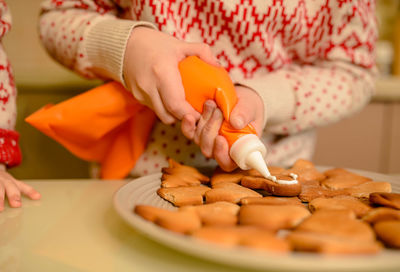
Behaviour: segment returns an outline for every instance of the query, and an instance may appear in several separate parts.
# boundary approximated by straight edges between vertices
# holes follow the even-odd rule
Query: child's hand
[[[145,27],[136,27],[128,41],[124,61],[124,78],[128,88],[133,91],[135,98],[152,109],[164,124],[171,124],[177,120],[182,120],[185,115],[190,115],[194,122],[190,122],[194,131],[195,122],[200,118],[200,114],[185,100],[185,95],[178,67],[179,62],[188,56],[195,55],[199,57],[203,60],[213,65],[218,65],[216,58],[213,55],[208,45],[200,43],[189,43],[181,41],[173,37],[158,31]]]
[[[233,171],[237,166],[229,156],[229,148],[227,140],[222,136],[218,134],[220,128],[223,120],[222,112],[217,107],[214,101],[207,101],[204,106],[203,113],[199,121],[196,129],[194,133],[194,142],[199,145],[203,154],[207,157],[214,157],[222,169],[226,171]],[[238,102],[231,113],[230,122],[233,127],[237,129],[241,129],[248,125],[249,123],[253,125],[257,132],[258,136],[261,136],[263,122],[264,110],[263,102],[256,92],[244,86],[236,86],[236,90],[238,98]],[[186,122],[186,116],[182,123],[183,127]]]
[[[10,206],[14,208],[21,207],[21,193],[31,199],[36,200],[40,199],[41,197],[40,193],[39,193],[30,186],[20,181],[13,178],[5,169],[4,165],[0,165],[0,212],[4,210],[4,206],[5,196],[7,196],[8,200]]]

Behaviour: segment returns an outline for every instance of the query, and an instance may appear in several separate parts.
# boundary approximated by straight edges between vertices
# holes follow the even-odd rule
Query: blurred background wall
[[[13,16],[13,24],[12,31],[4,38],[4,44],[13,66],[19,93],[18,100],[18,114],[17,129],[21,135],[21,146],[24,157],[22,165],[11,171],[19,179],[42,178],[83,178],[89,176],[89,164],[76,158],[62,147],[37,131],[23,121],[26,116],[48,103],[56,103],[90,88],[100,83],[82,79],[55,62],[46,53],[39,42],[37,30],[37,21],[41,0],[8,0],[8,4]],[[377,81],[377,94],[371,104],[361,112],[350,118],[333,125],[320,129],[314,163],[321,165],[356,168],[387,173],[400,173],[400,79],[393,74],[400,74],[400,41],[395,38],[400,39],[400,0],[379,0],[377,13],[380,24],[381,41],[378,46],[378,63],[384,75]]]

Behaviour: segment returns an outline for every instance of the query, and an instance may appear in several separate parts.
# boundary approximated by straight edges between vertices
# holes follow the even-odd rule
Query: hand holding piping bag
[[[229,145],[225,137],[219,135],[219,131],[224,120],[221,110],[219,109],[214,100],[209,100],[205,102],[201,117],[197,124],[194,134],[184,135],[193,140],[200,148],[204,156],[207,157],[214,158],[222,169],[229,172],[237,168],[237,164],[232,160],[229,154]],[[232,110],[229,122],[234,128],[240,130],[250,123],[255,129],[259,137],[262,132],[264,114],[263,113],[264,106],[261,99],[255,91],[243,86],[235,86],[235,90],[238,98],[238,102]],[[182,131],[185,132],[185,118],[182,122]]]
[[[184,115],[191,115],[194,121],[191,125],[193,129],[200,116],[185,100],[184,93],[178,68],[178,63],[188,56],[195,55],[211,65],[218,65],[217,60],[211,51],[210,47],[203,43],[190,43],[179,40],[171,36],[147,27],[135,27],[127,43],[123,68],[124,80],[128,89],[140,103],[145,105],[152,109],[160,120],[165,124],[171,124],[178,120],[182,120]]]
[[[266,177],[271,177],[263,158],[266,154],[266,149],[258,137],[255,128],[250,124],[241,129],[235,129],[229,122],[232,111],[238,100],[234,86],[227,72],[223,68],[210,65],[200,60],[199,58],[193,56],[187,58],[180,62],[179,67],[187,101],[193,106],[196,111],[203,112],[203,107],[207,100],[214,100],[216,104],[221,111],[224,118],[219,134],[226,139],[230,149],[229,153],[231,157],[240,168],[245,169],[255,168]]]

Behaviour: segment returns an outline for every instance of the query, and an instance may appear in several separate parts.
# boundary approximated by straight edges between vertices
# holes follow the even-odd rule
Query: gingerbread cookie
[[[300,183],[290,184],[281,184],[265,178],[261,177],[246,176],[242,178],[241,183],[242,186],[252,189],[259,189],[264,190],[273,195],[280,196],[295,196],[299,195],[301,191],[301,187]],[[276,179],[289,180],[294,180],[291,176],[280,175],[276,175]]]
[[[318,210],[313,214],[296,227],[296,230],[301,231],[315,233],[332,236],[344,239],[351,239],[361,241],[374,241],[375,237],[374,233],[370,226],[366,223],[362,221],[355,219],[355,214],[348,210]]]
[[[183,174],[172,174],[174,175],[163,174],[161,180],[161,187],[166,188],[180,187],[197,186],[201,185],[201,181],[194,177],[189,175]]]
[[[196,230],[191,233],[191,236],[198,239],[206,241],[226,247],[233,247],[237,246],[239,238],[237,233],[238,232],[234,231],[234,227],[209,226],[207,226]]]
[[[162,173],[168,175],[174,176],[177,175],[181,175],[185,177],[189,176],[193,179],[195,179],[201,182],[202,183],[208,183],[210,179],[206,176],[200,173],[197,169],[193,167],[180,164],[172,159],[168,159],[169,167],[167,168],[162,168]]]
[[[134,209],[134,212],[143,218],[148,221],[154,222],[160,215],[165,214],[172,213],[172,211],[156,207],[148,205],[136,205]]]
[[[237,184],[233,183],[218,183],[210,190],[205,194],[206,203],[211,203],[221,201],[225,201],[233,203],[239,203],[242,198],[247,197],[262,197],[262,195],[254,191]]]
[[[311,212],[323,209],[344,210],[350,210],[354,212],[357,217],[361,217],[368,213],[372,208],[356,198],[349,196],[339,196],[332,198],[317,198],[312,200],[309,204],[309,208]]]
[[[334,168],[327,170],[323,172],[323,173],[327,178],[332,177],[345,175],[352,174],[351,172],[343,168]]]
[[[268,169],[270,173],[272,176],[279,175],[284,171],[285,171],[285,169],[281,167],[273,166],[268,166]],[[256,170],[255,169],[251,169],[246,171],[246,175],[249,176],[259,177],[263,177],[263,175]]]
[[[383,241],[386,246],[394,248],[400,248],[400,221],[396,220],[392,220],[388,221],[383,221],[379,222],[374,225],[374,229],[379,239]]]
[[[400,194],[396,193],[386,193],[378,192],[376,193],[371,193],[369,197],[370,202],[377,205],[384,206],[396,209],[400,209]]]
[[[239,223],[242,225],[249,225],[262,227],[268,229],[272,231],[276,231],[280,229],[289,229],[293,228],[299,224],[303,220],[310,215],[310,212],[304,207],[297,205],[274,206],[270,205],[246,205],[241,207],[239,214]]]
[[[178,207],[186,205],[198,205],[203,204],[203,197],[207,191],[212,190],[209,187],[201,185],[201,186],[182,187],[166,188],[160,188],[157,192],[158,195],[164,199],[172,203],[173,205]]]
[[[246,247],[257,250],[267,251],[277,253],[288,253],[290,250],[290,245],[287,241],[277,237],[271,232],[269,232],[262,228],[255,228],[253,229],[251,228],[246,231],[246,230],[241,233],[241,238],[239,241],[238,245]]]
[[[264,229],[250,226],[236,226],[232,227],[205,227],[195,230],[192,234],[193,237],[213,243],[227,247],[242,246],[258,250],[261,250],[279,253],[285,253],[289,251],[290,247],[287,241],[276,237],[272,232],[269,232]]]
[[[238,168],[232,172],[226,172],[222,170],[222,169],[218,167],[211,178],[211,185],[213,188],[216,184],[223,183],[229,183],[227,182],[234,183],[239,183],[242,178],[243,177],[244,177],[246,172]]]
[[[193,210],[198,214],[204,226],[229,226],[236,225],[238,220],[237,214],[238,214],[240,208],[238,205],[228,202],[220,201],[222,202],[217,202],[209,204],[193,206],[186,206],[179,208],[182,210]]]
[[[320,183],[318,182],[324,179],[325,179],[325,175],[317,170],[312,162],[302,159],[298,159],[295,163],[292,168],[286,170],[281,173],[281,174],[285,175],[289,175],[293,173],[299,176],[298,177],[297,179],[300,183],[305,184],[313,184],[315,185]]]
[[[317,198],[333,198],[331,197],[350,195],[351,193],[347,191],[343,190],[334,190],[328,189],[318,185],[303,185],[301,191],[301,192],[298,197],[299,197],[302,202],[309,202]]]
[[[193,231],[201,227],[201,221],[199,217],[196,212],[192,211],[173,211],[167,210],[145,205],[137,205],[135,208],[135,212],[143,218],[149,221],[153,222],[163,228],[176,232],[185,234]]]
[[[363,183],[359,185],[344,189],[347,192],[352,196],[359,198],[369,198],[370,193],[379,192],[383,192],[390,193],[391,191],[391,184],[387,182],[368,181],[370,182]]]
[[[383,207],[379,207],[371,210],[362,218],[365,222],[367,222],[371,224],[374,224],[381,221],[396,220],[400,220],[400,211],[390,208]]]
[[[347,170],[339,168],[335,168],[324,172],[324,173],[327,177],[328,178],[321,181],[321,185],[330,189],[334,189],[334,190],[347,188],[355,186],[371,181],[371,179],[351,172]]]
[[[193,231],[201,227],[201,221],[199,217],[196,212],[190,211],[178,211],[171,214],[167,214],[159,216],[155,221],[156,224],[163,228],[176,232],[185,234]]]
[[[262,198],[254,197],[247,197],[242,199],[241,202],[242,205],[255,205],[253,204],[264,205],[303,205],[298,197],[281,197],[271,196],[267,196]]]
[[[378,253],[381,249],[380,244],[374,241],[361,241],[352,239],[335,237],[330,235],[308,232],[295,230],[286,237],[296,251],[316,252],[318,253],[330,255],[355,254],[374,254]]]

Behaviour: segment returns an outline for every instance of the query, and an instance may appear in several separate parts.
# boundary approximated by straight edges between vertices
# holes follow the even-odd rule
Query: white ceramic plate
[[[331,271],[382,271],[391,270],[400,271],[400,251],[386,250],[382,253],[375,256],[341,257],[323,257],[319,255],[310,253],[293,253],[286,256],[278,256],[265,252],[257,252],[243,248],[228,249],[224,248],[186,236],[174,233],[163,229],[147,221],[136,215],[133,211],[135,205],[142,204],[154,206],[169,209],[177,209],[168,202],[159,197],[156,192],[160,186],[160,182],[161,174],[155,174],[133,180],[119,189],[114,196],[114,206],[118,214],[130,225],[145,235],[158,242],[186,253],[194,255],[198,257],[240,267],[251,268],[277,270],[284,270]],[[387,181],[391,183],[393,192],[400,193],[400,179],[376,173],[349,169],[352,171],[371,178],[376,181]],[[327,169],[327,167],[318,167],[321,171]]]

